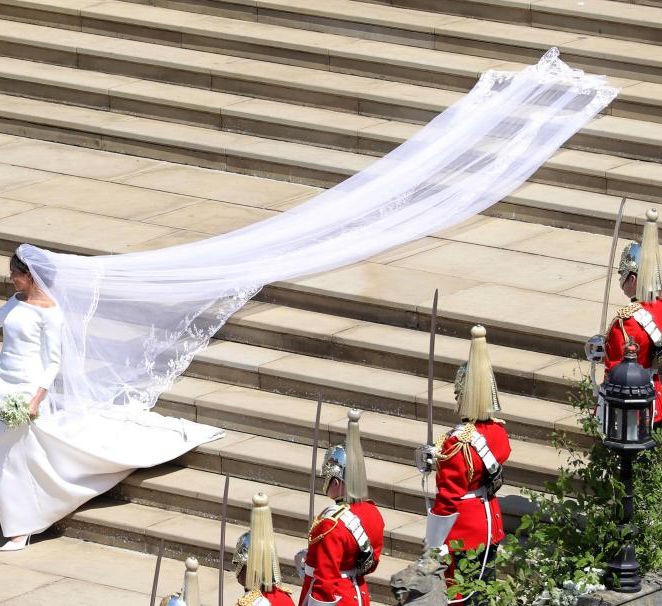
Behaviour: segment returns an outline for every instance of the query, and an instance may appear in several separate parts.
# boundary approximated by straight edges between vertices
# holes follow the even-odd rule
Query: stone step
[[[164,465],[154,468],[136,471],[113,490],[110,496],[126,501],[212,519],[221,519],[222,490],[226,476],[201,470]],[[269,496],[274,528],[277,532],[294,537],[305,538],[309,531],[308,519],[309,493],[272,485],[231,477],[228,504],[228,522],[248,526],[252,507],[252,496],[258,492],[263,492]],[[425,515],[403,512],[383,507],[381,511],[385,521],[385,537],[384,554],[413,560],[420,555],[425,529]],[[315,515],[332,502],[326,497],[315,495]]]
[[[307,397],[245,385],[245,379],[240,376],[225,383],[209,379],[201,379],[187,376],[159,397],[159,411],[169,415],[270,438],[308,445],[312,445],[317,398],[320,394],[324,400],[320,425],[320,444],[325,446],[345,439],[347,402],[335,403],[325,390],[333,378],[311,390],[313,394]],[[368,455],[380,460],[409,466],[413,464],[413,450],[427,439],[427,405],[425,401],[419,403],[420,414],[416,417],[392,414],[391,410],[369,407],[365,401],[357,398],[354,404],[365,410],[362,423],[364,449]],[[500,417],[505,420],[513,440],[533,448],[542,443],[542,454],[546,453],[552,432],[563,433],[579,444],[590,444],[577,422],[574,411],[567,405],[526,398],[504,393],[501,399],[502,410]],[[448,386],[441,396],[438,389],[432,404],[438,406],[443,397],[444,415],[434,414],[434,436],[441,435],[458,422],[452,387]],[[515,458],[509,464],[513,469],[510,478],[512,484],[525,485],[528,481],[526,461]],[[548,468],[553,470],[557,468],[559,459],[553,456]],[[246,352],[247,346],[233,346]],[[537,485],[543,487],[542,479]]]
[[[306,492],[310,483],[311,446],[244,433],[227,430],[225,438],[201,446],[174,461],[176,465],[278,486]],[[504,495],[508,504],[508,515],[514,517],[522,514],[523,501],[516,488],[523,486],[530,489],[544,490],[546,482],[557,479],[559,467],[567,463],[567,456],[550,446],[528,443],[513,439],[511,443],[512,453],[504,468],[504,478],[510,488]],[[404,512],[419,514],[426,511],[425,500],[421,491],[421,476],[412,464],[407,465],[366,456],[367,479],[371,498],[380,506]],[[322,480],[317,478],[316,493],[321,493]],[[434,478],[430,479],[430,486],[434,489]]]
[[[273,62],[268,56],[265,61],[117,38],[113,38],[74,31],[61,32],[54,43],[52,28],[18,22],[0,21],[0,55],[160,81],[223,92],[326,108],[364,115],[419,123],[428,121],[459,97],[454,90],[465,91],[471,88],[484,70],[502,64],[459,55],[454,55],[452,61],[438,65],[435,79],[425,85],[398,82],[375,71],[362,76],[316,67],[305,67]],[[613,82],[621,88],[620,96],[604,111],[613,115],[662,122],[662,84],[619,79]],[[508,63],[505,69],[522,69],[525,65]]]
[[[328,314],[256,302],[249,304],[232,316],[222,329],[220,336],[225,340],[300,354],[359,364],[422,376],[428,376],[429,334],[422,331],[346,318]],[[499,387],[502,391],[567,403],[569,393],[576,383],[579,372],[588,374],[588,364],[566,358],[495,345],[490,345],[490,356]],[[467,361],[470,339],[437,335],[435,349],[435,378],[453,382],[457,368]],[[572,365],[576,365],[577,373],[572,373]]]
[[[150,0],[148,4],[162,7],[262,23],[339,34],[433,49],[445,32],[445,27],[461,24],[467,20],[455,16],[511,23],[540,28],[597,35],[613,38],[658,44],[662,43],[662,1],[655,7],[630,4],[625,8],[609,0],[592,0],[588,6],[572,1],[545,0],[533,3],[525,0],[373,0],[369,2],[352,0],[335,0],[319,5],[312,5],[304,0],[259,0],[249,3],[244,0],[217,0],[213,2],[172,0]],[[127,0],[142,4],[142,0]]]
[[[221,519],[222,490],[226,476],[211,472],[171,465],[164,465],[156,468],[136,471],[111,492],[111,496],[120,500],[212,519]],[[231,477],[228,504],[228,522],[241,525],[250,524],[251,500],[253,495],[260,491],[269,496],[275,530],[281,534],[303,538],[307,537],[309,529],[308,522],[309,493],[282,487]],[[379,507],[385,522],[384,554],[398,558],[415,559],[420,555],[425,529],[425,513],[417,514]],[[509,531],[514,531],[521,511],[516,511],[514,505],[519,503],[522,507],[526,507],[527,500],[514,487],[506,486],[499,492],[504,519]],[[315,514],[330,504],[330,499],[321,495],[315,495]]]
[[[301,398],[316,398],[319,394],[324,400],[393,416],[424,421],[427,417],[427,378],[341,361],[318,358],[232,342],[220,342],[211,345],[196,357],[187,372],[188,376],[249,387],[263,391],[291,395]],[[509,421],[512,433],[534,441],[550,441],[553,431],[562,430],[575,435],[582,434],[572,411],[566,404],[521,395],[502,393],[502,417]],[[453,384],[436,379],[434,385],[433,414],[434,422],[456,424]],[[566,379],[573,376],[573,360],[550,367],[550,373],[556,373]],[[575,370],[575,380],[579,380],[579,371]],[[426,435],[423,427],[419,435]],[[388,448],[383,455],[388,456]]]
[[[381,155],[390,151],[416,133],[419,127],[406,123],[361,116],[349,116],[345,113],[321,108],[314,108],[196,89],[163,83],[147,82],[137,79],[4,57],[0,59],[0,93],[21,96],[168,121],[274,139],[311,144],[364,154]],[[564,147],[657,162],[662,161],[662,124],[611,116],[600,116],[566,143]]]
[[[177,559],[195,556],[202,565],[218,568],[221,522],[217,520],[131,503],[123,503],[100,497],[57,524],[57,528],[66,536],[102,544],[118,546],[136,551],[153,553],[157,551],[160,543],[164,540],[164,556]],[[389,583],[391,575],[409,564],[407,560],[384,555],[377,570],[367,578],[370,590],[376,601],[393,604]],[[294,555],[307,546],[304,539],[276,533],[276,542],[283,580],[294,585],[301,585],[294,566]],[[232,555],[239,536],[247,530],[249,526],[228,523],[226,527],[224,570],[232,570]]]
[[[0,95],[0,132],[167,160],[317,186],[332,186],[366,167],[375,160],[372,156],[302,144],[231,133],[182,124],[173,125],[169,122],[4,95]],[[591,189],[612,194],[654,200],[659,194],[662,181],[662,165],[575,150],[561,150],[538,171],[533,179],[544,182]]]
[[[437,29],[440,34],[435,40],[435,49],[421,48],[319,32],[198,14],[112,0],[100,3],[96,0],[7,0],[0,5],[0,16],[5,18],[164,44],[198,49],[244,57],[267,59],[271,61],[380,77],[409,82],[441,85],[437,74],[439,66],[457,61],[457,54],[473,54],[472,60],[478,68],[481,56],[484,64],[508,61],[529,61],[554,44],[561,48],[567,61],[576,66],[614,76],[662,83],[662,59],[655,45],[504,24],[487,23],[474,19],[454,19]]]

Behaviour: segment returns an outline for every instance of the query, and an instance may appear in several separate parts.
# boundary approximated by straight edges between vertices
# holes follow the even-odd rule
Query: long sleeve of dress
[[[37,385],[44,389],[49,390],[55,378],[59,371],[61,361],[62,333],[62,319],[60,313],[47,313],[43,315],[42,332],[42,356],[44,371]]]

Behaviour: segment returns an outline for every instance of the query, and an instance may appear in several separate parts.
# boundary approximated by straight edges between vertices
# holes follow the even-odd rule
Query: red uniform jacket
[[[237,606],[295,606],[290,594],[290,593],[274,585],[271,592],[264,591],[260,592],[249,592],[237,601]]]
[[[359,549],[357,541],[341,520],[327,517],[331,509],[336,510],[343,505],[335,505],[323,512],[311,530],[306,561],[307,572],[302,589],[299,606],[305,606],[308,602],[308,595],[319,602],[336,602],[341,606],[370,606],[370,597],[364,576],[352,578],[342,576],[343,571],[350,571],[356,568]],[[378,563],[383,546],[384,521],[376,505],[370,500],[349,505],[350,510],[360,519],[362,525],[370,540],[374,553],[375,569]],[[360,593],[360,604],[357,598],[357,586]],[[313,570],[312,577],[309,570]]]
[[[612,368],[622,361],[626,342],[624,332],[636,342],[639,347],[638,354],[638,362],[645,368],[651,369],[655,352],[655,348],[651,339],[644,329],[632,316],[624,318],[617,317],[613,322],[608,333],[605,345],[605,379]],[[655,413],[654,421],[657,423],[662,421],[662,387],[658,372],[652,376],[656,394]],[[649,311],[658,327],[662,330],[662,300],[651,303],[640,303],[641,307]],[[622,315],[628,315],[628,307],[622,309]]]
[[[437,493],[431,512],[437,515],[450,515],[455,513],[459,515],[446,541],[449,546],[451,541],[463,541],[463,550],[474,549],[481,545],[485,545],[487,537],[487,522],[484,502],[479,498],[462,499],[466,494],[482,487],[486,482],[488,475],[482,460],[474,448],[470,448],[474,471],[473,478],[469,481],[469,470],[464,455],[461,451],[445,461],[438,458],[438,468],[436,477]],[[503,464],[509,457],[511,449],[507,433],[503,425],[496,421],[475,422],[476,430],[484,436],[488,446],[499,463]],[[497,496],[490,498],[490,505],[492,524],[490,542],[497,545],[504,537],[503,520]],[[457,437],[451,436],[444,441],[442,452],[449,453],[458,441]]]
[[[278,587],[274,586],[271,592],[262,591],[263,597],[267,599],[272,606],[294,606],[294,603],[290,594],[290,593]]]

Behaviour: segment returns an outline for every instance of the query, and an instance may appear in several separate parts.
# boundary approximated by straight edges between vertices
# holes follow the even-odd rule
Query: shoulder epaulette
[[[617,310],[616,314],[616,318],[623,319],[627,319],[633,316],[638,310],[642,309],[642,305],[638,302],[635,302],[622,307]]]
[[[327,507],[316,517],[311,526],[309,534],[309,544],[313,544],[321,541],[324,537],[335,529],[342,514],[349,506],[345,503],[337,503]],[[327,520],[331,520],[332,524],[327,530],[316,535],[316,531],[322,523]]]
[[[253,606],[261,597],[264,601],[264,598],[261,592],[257,590],[251,590],[243,596],[239,598],[237,602],[237,606]]]

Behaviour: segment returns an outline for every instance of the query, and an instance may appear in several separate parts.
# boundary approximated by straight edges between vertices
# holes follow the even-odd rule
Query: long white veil
[[[28,245],[19,247],[19,254],[48,293],[57,301],[65,315],[62,371],[52,397],[57,408],[82,410],[113,405],[152,406],[229,317],[265,284],[327,270],[370,257],[376,253],[448,227],[477,214],[513,191],[538,169],[554,152],[618,94],[602,77],[587,75],[562,63],[556,49],[549,50],[539,63],[518,73],[491,71],[485,73],[470,93],[423,128],[417,135],[360,173],[302,205],[280,215],[231,233],[190,244],[148,252],[92,257],[58,254]]]

